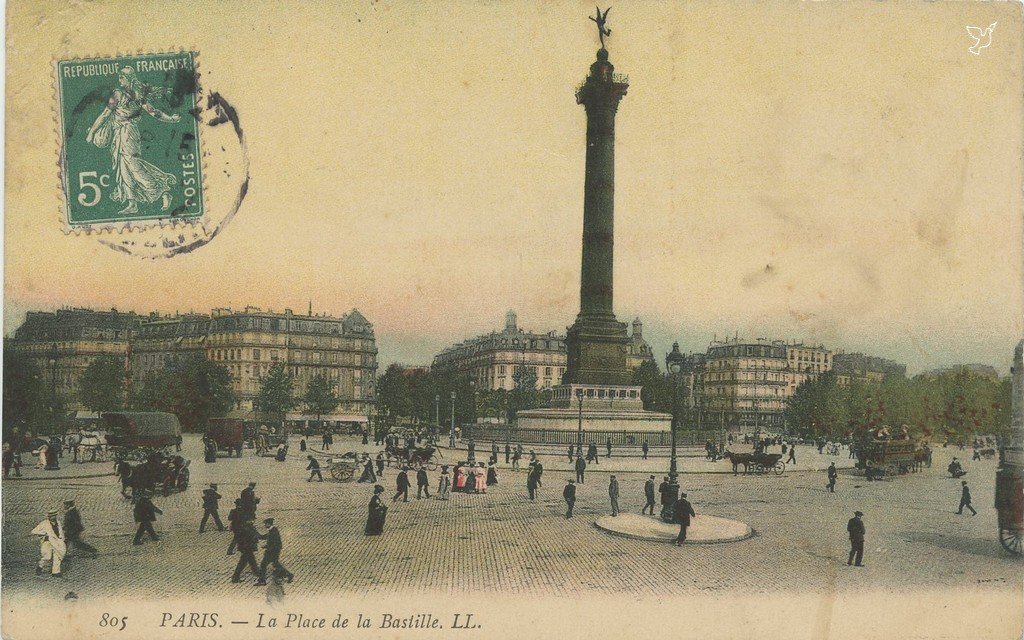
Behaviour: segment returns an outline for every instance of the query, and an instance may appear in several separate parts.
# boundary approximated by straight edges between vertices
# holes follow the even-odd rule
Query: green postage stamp
[[[177,221],[194,223],[205,214],[195,52],[183,51],[60,61],[56,62],[61,181],[67,225],[74,229],[135,226]]]

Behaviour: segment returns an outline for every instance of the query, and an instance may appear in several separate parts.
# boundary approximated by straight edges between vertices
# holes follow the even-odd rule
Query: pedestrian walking
[[[847,528],[851,544],[851,548],[848,559],[847,565],[853,564],[856,559],[856,566],[863,566],[862,561],[864,550],[864,543],[866,530],[863,522],[861,518],[864,514],[859,511],[855,511],[854,517],[849,520]]]
[[[486,486],[492,486],[498,484],[498,480],[496,468],[496,464],[492,463],[488,466],[486,476]]]
[[[586,462],[582,456],[576,458],[575,468],[576,476],[576,480],[582,484],[585,482],[584,477],[585,472],[586,468]]]
[[[305,452],[307,449],[307,443],[305,437],[302,437],[299,444],[300,452]]]
[[[219,505],[219,500],[222,496],[217,492],[218,486],[216,483],[211,483],[207,489],[204,489],[202,497],[204,511],[199,529],[199,533],[203,533],[208,520],[211,516],[219,531],[225,530],[218,513]]]
[[[360,483],[377,483],[377,476],[374,470],[374,462],[372,458],[367,457],[364,466],[363,471],[357,482]]]
[[[382,452],[378,452],[376,459],[377,475],[379,478],[383,478],[385,463],[384,456]]]
[[[574,445],[570,444],[568,447],[567,452],[567,461],[571,463],[573,461],[575,448],[574,449]]]
[[[610,436],[606,441],[606,455],[609,459],[612,455],[612,442]]]
[[[695,513],[691,504],[687,499],[687,495],[684,491],[675,503],[674,508],[674,519],[680,526],[680,530],[676,542],[676,546],[682,546],[686,540],[687,530],[691,523],[691,517],[695,517]]]
[[[249,521],[255,522],[257,506],[260,500],[255,494],[256,482],[249,482],[248,486],[240,494],[242,512],[242,516],[241,520],[244,522]]]
[[[48,510],[46,518],[35,527],[31,533],[40,537],[40,557],[36,569],[36,576],[41,575],[49,564],[51,577],[62,578],[62,562],[67,550],[64,529],[58,518],[58,510]]]
[[[644,460],[648,459],[649,447],[648,442],[644,441],[642,445],[642,459]]]
[[[386,515],[388,508],[381,498],[385,488],[380,484],[374,486],[374,493],[370,500],[368,507],[368,516],[366,525],[364,531],[364,536],[375,536],[382,535],[385,523]]]
[[[486,488],[487,472],[482,461],[480,462],[475,470],[474,483],[475,481],[475,493],[486,493]]]
[[[280,562],[280,556],[283,546],[279,530],[275,525],[273,518],[268,518],[264,520],[264,526],[268,529],[267,533],[260,536],[260,538],[266,540],[263,556],[259,566],[259,578],[256,584],[258,586],[267,586],[266,575],[268,566],[273,566],[276,573],[278,571],[283,572],[284,576],[288,583],[292,582],[294,575],[285,568]]]
[[[429,481],[425,465],[421,466],[416,475],[417,479],[417,500],[421,499],[421,495],[425,494],[426,498],[430,498],[429,489]]]
[[[260,537],[253,524],[253,520],[246,520],[242,525],[237,535],[238,541],[238,549],[240,556],[231,579],[232,584],[241,582],[241,573],[244,568],[249,568],[257,578],[261,575],[255,557],[255,553],[258,549],[258,544]]]
[[[511,456],[511,447],[510,443],[506,442],[504,448],[505,464],[509,464]]]
[[[528,473],[526,482],[529,498],[531,501],[535,500],[538,485],[535,465],[531,463]]]
[[[307,455],[307,459],[309,462],[305,470],[310,471],[310,475],[306,482],[311,482],[315,476],[322,483],[323,479],[319,462],[311,455]]]
[[[651,475],[644,485],[644,493],[646,502],[641,514],[646,514],[649,507],[650,511],[650,515],[654,516],[655,504],[655,476]]]
[[[467,446],[467,454],[469,463],[475,462],[475,442],[473,439],[469,439]]]
[[[138,526],[136,533],[133,540],[133,545],[141,545],[143,534],[148,534],[153,541],[158,541],[159,539],[153,527],[157,514],[162,514],[162,511],[151,502],[148,491],[142,490],[134,507],[134,519]]]
[[[492,441],[491,450],[491,455],[492,459],[496,461],[498,457],[499,449],[498,445],[496,441]]]
[[[962,514],[965,507],[971,511],[973,516],[978,514],[971,504],[971,496],[967,481],[962,481],[962,490],[960,504],[957,513]]]
[[[322,435],[322,449],[326,451],[330,451],[330,434],[325,430]]]
[[[408,494],[410,483],[407,473],[408,471],[408,467],[403,467],[396,477],[396,485],[397,491],[392,500],[394,503],[399,497],[403,497],[403,502],[408,502]]]
[[[576,500],[576,487],[573,480],[569,479],[563,491],[563,497],[567,505],[566,519],[571,518],[573,514],[574,505]]]
[[[227,517],[229,522],[228,526],[229,530],[232,534],[232,539],[227,551],[227,555],[234,555],[238,542],[238,535],[244,523],[244,514],[242,506],[242,501],[240,498],[235,500],[235,507],[229,513]]]
[[[521,449],[517,448],[513,454],[512,459],[512,469],[517,471],[520,467],[521,453]]]
[[[586,459],[589,462],[594,462],[594,464],[599,464],[599,459],[597,446],[594,442],[589,443]]]
[[[789,463],[796,464],[795,452],[796,448],[794,445],[789,448],[789,455],[786,462],[787,464]]]
[[[827,472],[828,482],[826,486],[829,492],[834,493],[836,483],[838,474],[837,475],[837,470],[834,462],[832,462],[828,468]]]
[[[442,500],[448,500],[450,495],[451,487],[451,477],[449,473],[447,465],[443,465],[441,475],[439,479],[439,483],[436,498]]]
[[[618,504],[619,492],[619,485],[615,475],[611,475],[608,489],[612,512],[611,514],[613,517],[617,517],[619,510]]]

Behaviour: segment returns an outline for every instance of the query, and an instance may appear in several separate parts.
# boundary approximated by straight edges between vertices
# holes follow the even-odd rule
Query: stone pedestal
[[[577,431],[580,426],[582,407],[582,428],[590,434],[597,431],[612,432],[667,432],[671,425],[671,415],[643,410],[640,386],[624,385],[566,384],[555,387],[549,407],[517,412],[517,426],[522,429],[537,429]]]

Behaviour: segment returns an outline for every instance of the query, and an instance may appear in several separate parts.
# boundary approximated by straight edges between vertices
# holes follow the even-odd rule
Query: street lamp
[[[661,513],[662,520],[671,523],[674,519],[674,505],[678,498],[679,491],[677,467],[677,432],[680,411],[679,407],[680,383],[680,374],[684,368],[681,362],[672,362],[668,367],[672,380],[673,397],[672,404],[671,437],[671,452],[669,474],[668,496]]]
[[[578,402],[578,440],[576,453],[578,457],[582,456],[583,435],[582,424],[582,413],[584,393],[583,388],[577,388],[575,391]]]
[[[456,392],[452,391],[450,395],[451,403],[451,420],[449,444],[450,448],[455,449],[455,410]]]
[[[51,347],[48,361],[51,369],[51,390],[50,413],[51,425],[56,422],[57,404],[57,395],[56,391],[57,381],[57,374],[56,365],[57,363],[58,349],[55,342]]]
[[[440,399],[440,395],[438,393],[435,397],[435,424],[438,430],[440,429],[439,406]]]

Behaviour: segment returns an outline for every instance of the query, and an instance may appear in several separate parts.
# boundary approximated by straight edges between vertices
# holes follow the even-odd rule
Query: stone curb
[[[668,538],[653,537],[611,530],[600,526],[596,520],[593,524],[595,528],[603,532],[614,536],[638,540],[654,542],[666,544],[675,544],[675,540]],[[749,532],[745,535],[713,540],[700,541],[687,539],[684,544],[699,545],[697,544],[708,545],[719,544],[742,541],[755,537],[757,534],[756,530],[748,525]]]
[[[107,473],[71,476],[51,476],[35,477],[31,478],[22,476],[23,477],[12,477],[4,478],[3,482],[13,481],[20,482],[26,481],[30,482],[37,481],[68,480],[85,479],[107,477],[112,477],[117,474],[113,472],[108,472]]]

